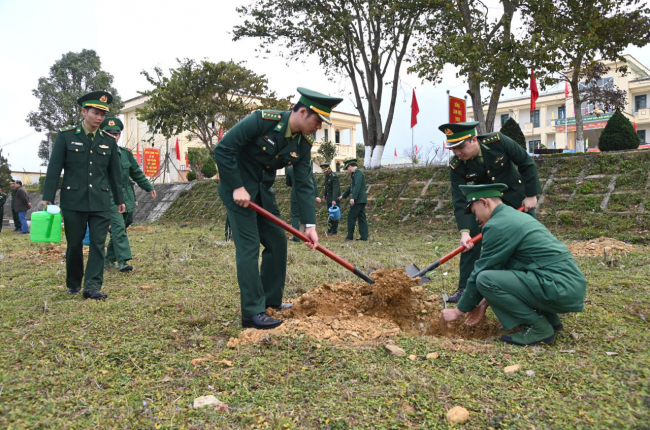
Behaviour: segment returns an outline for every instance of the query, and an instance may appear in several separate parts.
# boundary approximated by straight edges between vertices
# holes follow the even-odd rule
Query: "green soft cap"
[[[351,165],[353,166],[357,166],[357,160],[355,157],[354,159],[350,159],[344,160],[344,167],[346,168]]]
[[[113,96],[109,93],[105,91],[95,91],[78,98],[77,103],[84,108],[91,108],[91,107],[108,112],[109,110],[108,106],[113,100]]]
[[[455,123],[449,123],[439,126],[439,130],[443,132],[447,137],[447,148],[453,148],[460,145],[465,139],[476,136],[476,128],[480,122],[473,121],[475,122]]]
[[[331,118],[330,120],[331,111],[344,100],[341,98],[335,97],[331,97],[321,93],[298,86],[297,90],[301,95],[300,102],[311,109],[318,114],[323,121],[331,125]]]
[[[460,190],[467,197],[467,205],[464,212],[466,214],[471,213],[471,204],[482,198],[503,197],[503,192],[509,189],[507,185],[500,183],[492,183],[494,184],[474,185],[459,185]]]
[[[101,123],[100,129],[106,132],[115,134],[123,131],[124,127],[123,123],[119,118],[113,117],[108,117]]]

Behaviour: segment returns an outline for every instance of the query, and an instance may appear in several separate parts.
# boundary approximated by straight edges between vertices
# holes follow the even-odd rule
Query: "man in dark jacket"
[[[7,194],[4,193],[3,190],[2,186],[0,184],[0,232],[2,231],[2,227],[4,214],[4,205],[6,201],[8,198]]]
[[[22,181],[16,181],[16,192],[14,200],[15,200],[15,209],[18,214],[20,220],[21,226],[21,230],[22,234],[29,234],[29,230],[28,225],[26,219],[26,212],[30,209],[32,205],[29,201],[28,195],[22,185]]]
[[[342,195],[338,197],[339,201],[344,198],[350,196],[350,208],[348,213],[347,222],[348,230],[345,242],[353,240],[355,226],[358,220],[360,240],[367,241],[369,236],[368,227],[365,208],[367,203],[366,186],[366,181],[365,176],[362,170],[358,168],[357,159],[349,159],[344,161],[345,167],[351,175],[351,181],[350,185]]]
[[[15,196],[17,189],[16,183],[13,179],[10,181],[11,201],[11,206],[12,216],[14,223],[14,232],[21,232],[21,224],[19,219],[18,214],[15,210]]]

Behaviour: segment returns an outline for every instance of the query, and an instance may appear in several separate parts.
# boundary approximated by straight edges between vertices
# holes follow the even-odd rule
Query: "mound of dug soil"
[[[615,239],[604,237],[597,238],[597,239],[567,244],[568,248],[574,256],[578,256],[582,257],[587,256],[604,256],[607,248],[607,254],[626,253],[635,249],[635,247],[626,243]]]
[[[443,324],[440,319],[440,311],[444,308],[440,296],[429,293],[418,284],[418,280],[408,276],[403,269],[373,271],[371,277],[376,281],[372,286],[362,283],[347,282],[323,284],[296,299],[293,308],[279,312],[268,309],[270,315],[285,319],[284,325],[270,331],[244,330],[238,339],[231,339],[231,346],[243,343],[255,343],[267,340],[274,336],[295,336],[302,333],[316,340],[326,340],[330,342],[359,344],[384,342],[402,332],[467,339],[471,338],[482,339],[492,336],[501,331],[501,325],[496,321],[485,319],[473,327],[466,326],[462,320],[449,324]]]

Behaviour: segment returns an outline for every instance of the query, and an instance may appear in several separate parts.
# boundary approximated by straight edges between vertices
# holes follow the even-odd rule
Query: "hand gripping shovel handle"
[[[462,245],[450,253],[442,257],[430,265],[426,267],[412,277],[421,277],[430,271],[435,269],[441,265],[454,257],[459,254],[465,249]],[[479,242],[482,238],[482,233],[480,233],[469,240],[469,243],[474,243]],[[524,207],[523,205],[517,209],[519,211],[524,211]]]
[[[266,218],[305,242],[311,242],[311,239],[304,234],[253,202],[249,202],[249,207],[259,214]],[[359,277],[369,284],[373,284],[375,281],[359,269],[321,245],[317,245],[315,249],[322,253]]]

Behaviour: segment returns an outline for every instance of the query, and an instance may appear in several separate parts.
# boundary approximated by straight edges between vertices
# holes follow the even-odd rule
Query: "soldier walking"
[[[337,206],[337,197],[341,195],[340,188],[340,184],[338,176],[335,172],[333,172],[330,166],[330,162],[323,162],[320,166],[323,170],[325,175],[324,194],[323,198],[327,205],[328,209],[334,206]],[[327,231],[325,235],[329,236],[338,235],[338,228],[339,220],[333,220],[328,217]]]
[[[358,168],[357,159],[349,159],[344,161],[345,168],[351,175],[351,181],[350,185],[343,194],[338,199],[339,201],[350,196],[350,207],[347,218],[347,224],[348,230],[346,238],[343,240],[346,242],[353,240],[354,236],[355,227],[358,219],[359,230],[360,236],[359,240],[367,241],[369,236],[366,214],[367,195],[366,194],[366,181],[365,176],[362,170]]]

